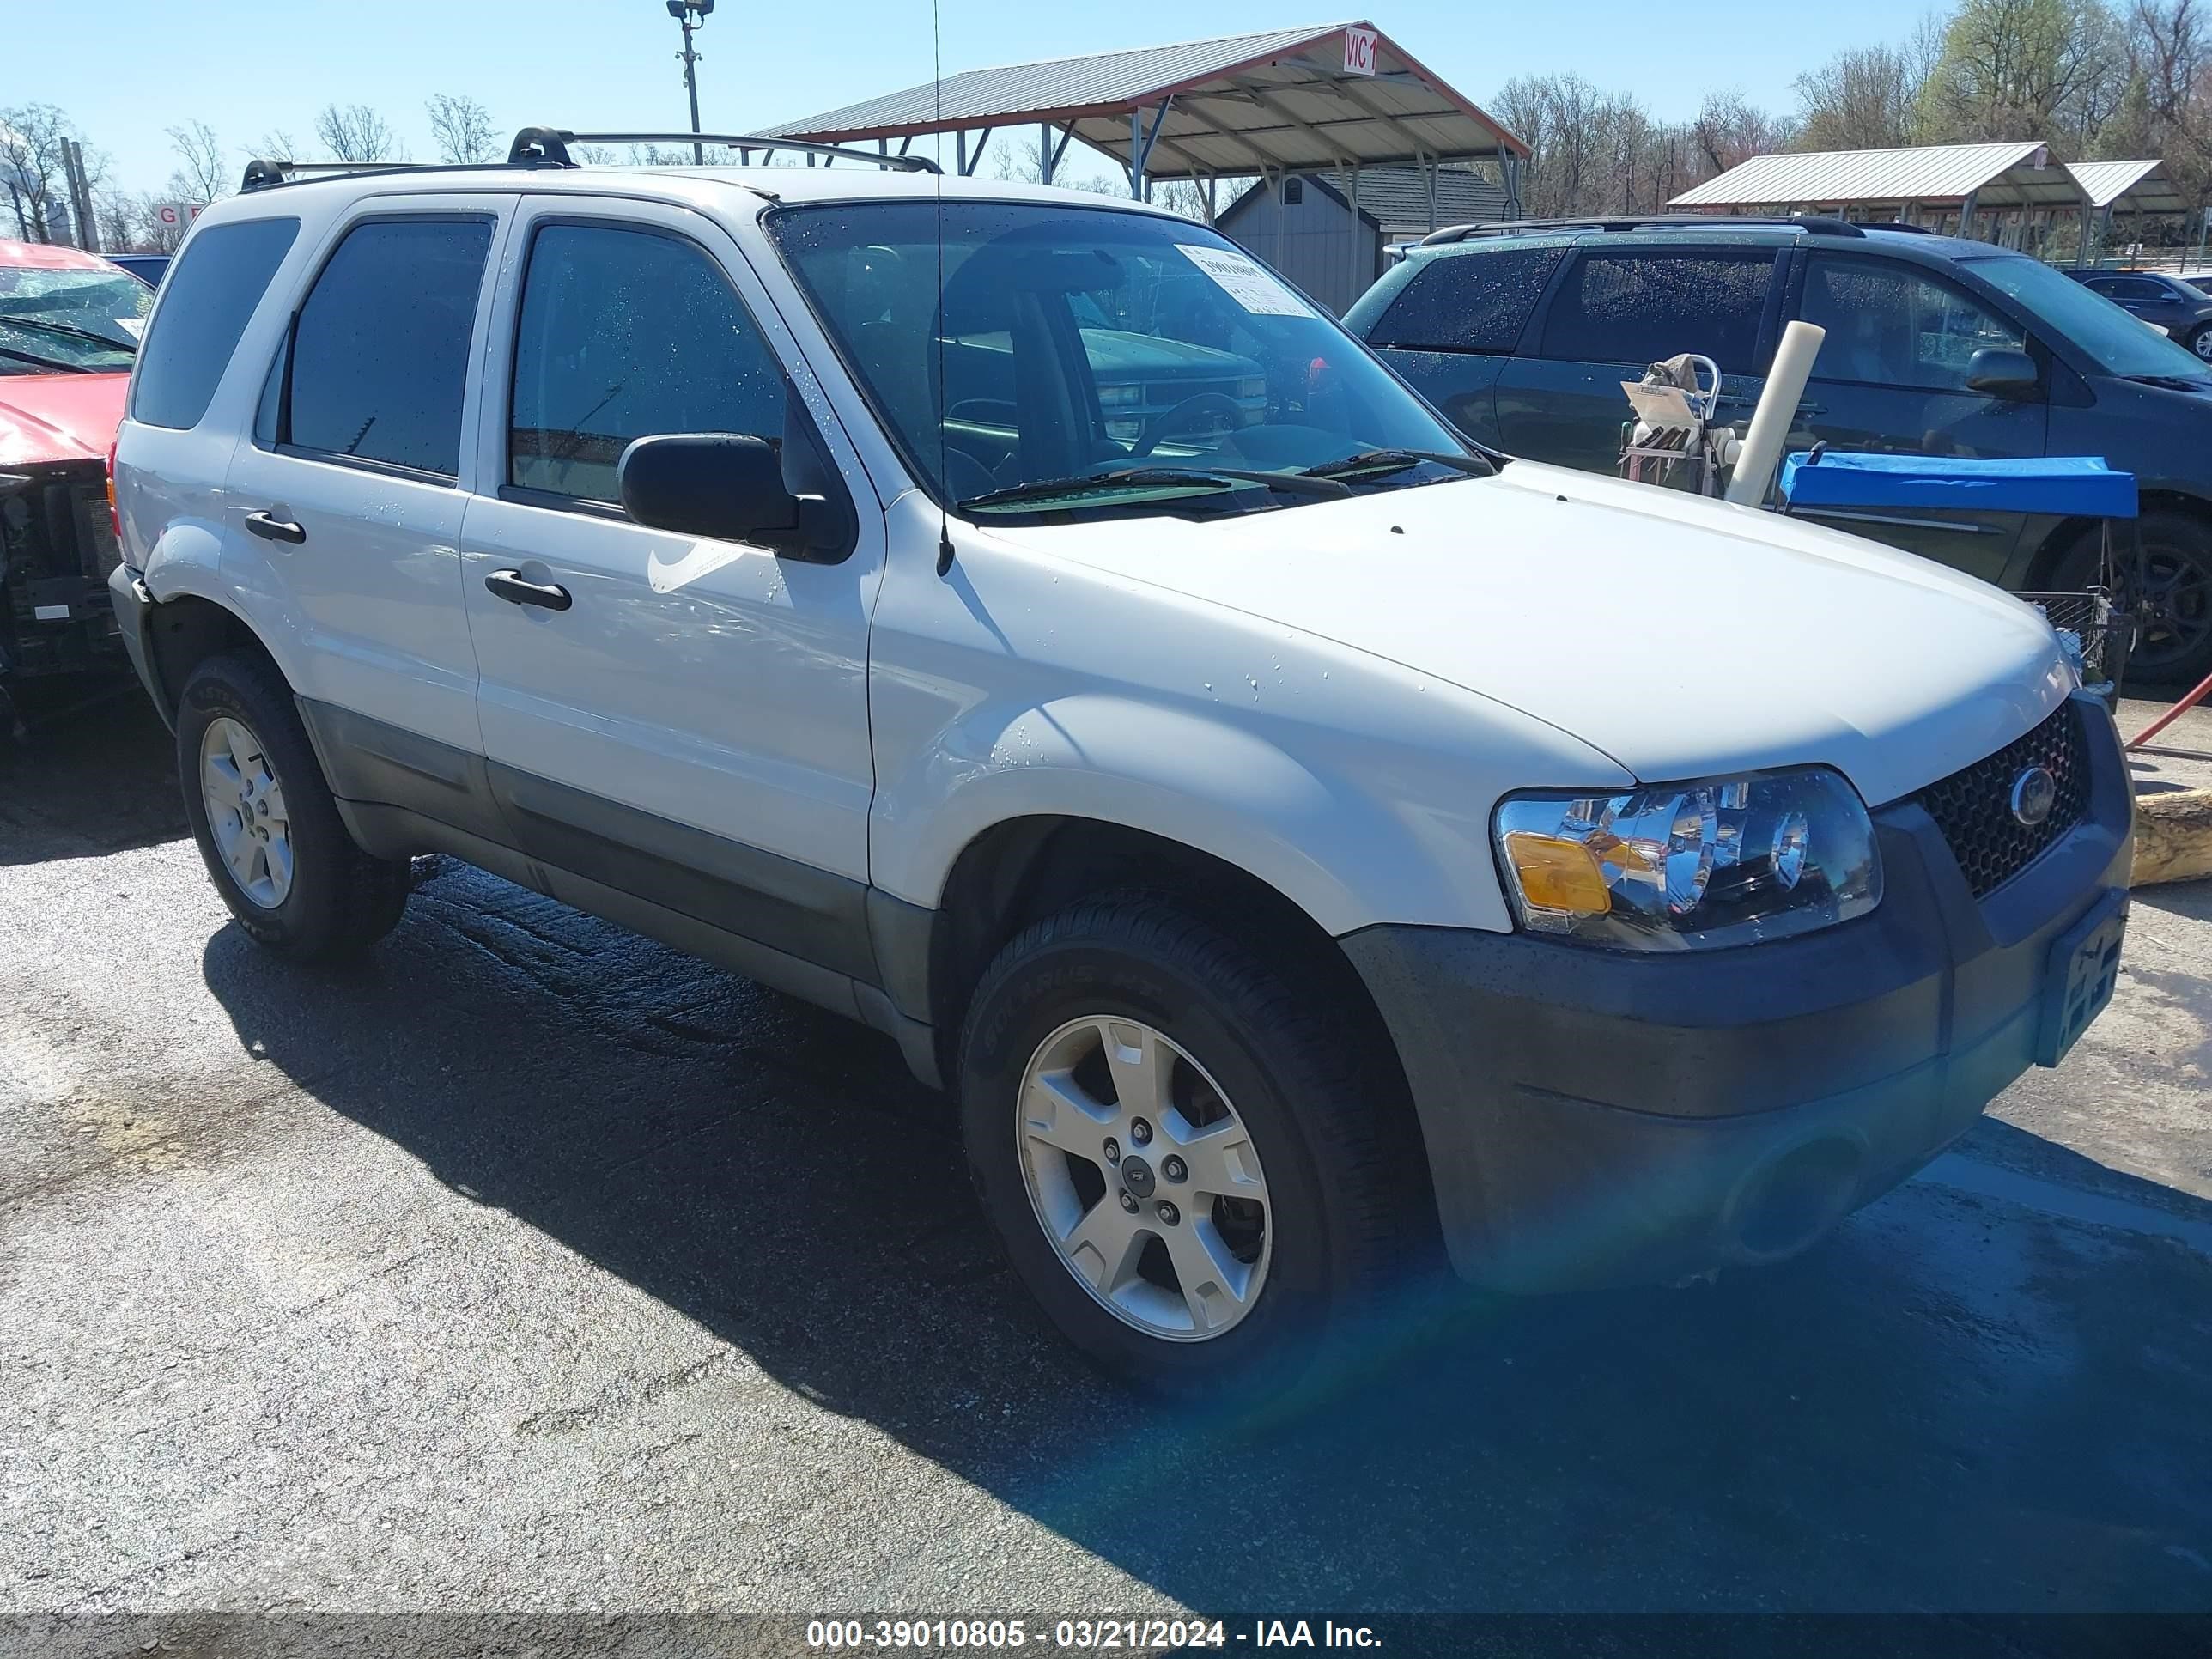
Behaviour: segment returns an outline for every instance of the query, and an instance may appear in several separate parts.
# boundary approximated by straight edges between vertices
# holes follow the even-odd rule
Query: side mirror
[[[627,514],[640,525],[683,534],[758,543],[798,558],[839,557],[843,516],[824,495],[795,494],[786,483],[781,446],[757,436],[720,434],[650,434],[630,442],[618,465],[618,495]]]
[[[1971,390],[2001,398],[2024,399],[2034,396],[2041,381],[2035,361],[2026,352],[2012,349],[1986,348],[1975,351],[1969,362],[1965,385]]]

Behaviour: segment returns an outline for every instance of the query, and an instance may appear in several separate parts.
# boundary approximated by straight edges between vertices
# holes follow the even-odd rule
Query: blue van
[[[1796,445],[1824,440],[1836,449],[1975,457],[2088,454],[2136,475],[2142,489],[2141,549],[2124,544],[2118,586],[2142,617],[2130,678],[2190,683],[2212,671],[2212,365],[2061,270],[2002,247],[1913,230],[1816,218],[1765,219],[1687,216],[1463,228],[1437,232],[1385,273],[1346,314],[1346,323],[1469,436],[1511,454],[1602,471],[1615,469],[1627,405],[1620,386],[1650,362],[1688,350],[1712,357],[1725,377],[1723,416],[1748,417],[1784,323],[1802,317],[1828,332],[1801,408]],[[1990,512],[1933,519],[1855,513],[1843,527],[1909,550],[2015,590],[2074,590],[2096,578],[2098,526],[2078,520]]]

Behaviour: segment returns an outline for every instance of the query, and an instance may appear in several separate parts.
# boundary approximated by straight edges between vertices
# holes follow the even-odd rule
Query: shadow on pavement
[[[58,858],[94,856],[182,837],[189,833],[177,782],[173,739],[135,679],[114,684],[51,682],[17,689],[16,696],[30,734],[20,743],[0,728],[0,865],[26,864]]]
[[[1182,1602],[1206,1610],[2206,1609],[2212,1598],[2212,1263],[2173,1240],[2063,1222],[2001,1200],[1917,1182],[1868,1209],[1804,1259],[1705,1288],[1490,1307],[1453,1294],[1391,1310],[1366,1370],[1286,1411],[1232,1397],[1206,1411],[1165,1411],[1107,1389],[1031,1324],[969,1192],[950,1106],[911,1082],[887,1042],[458,864],[429,866],[401,927],[363,969],[341,979],[293,971],[227,927],[207,943],[203,969],[239,1036],[334,1109],[404,1148],[456,1191],[510,1212],[732,1343],[781,1383],[828,1409],[860,1418]],[[1988,1154],[2039,1139],[1989,1120],[1975,1133]],[[2160,1204],[2212,1222],[2212,1206],[2154,1188]]]

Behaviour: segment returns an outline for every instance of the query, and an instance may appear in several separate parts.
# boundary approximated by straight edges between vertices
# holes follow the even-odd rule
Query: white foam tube
[[[1804,321],[1790,321],[1785,329],[1725,493],[1728,502],[1753,506],[1763,505],[1826,331]]]

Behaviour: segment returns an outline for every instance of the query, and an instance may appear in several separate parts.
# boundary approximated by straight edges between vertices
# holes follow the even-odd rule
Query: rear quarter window
[[[301,222],[295,217],[271,217],[208,227],[194,235],[166,279],[158,309],[138,355],[130,408],[133,418],[147,424],[180,429],[194,427],[204,416],[247,324],[297,235]]]
[[[1370,343],[1383,348],[1501,354],[1512,352],[1533,309],[1567,250],[1562,246],[1435,256],[1423,261],[1369,332]]]
[[[1711,357],[1725,374],[1754,372],[1759,333],[1775,262],[1774,250],[1655,249],[1585,253],[1562,283],[1549,309],[1542,336],[1541,356],[1548,359],[1642,365],[1690,352]]]

